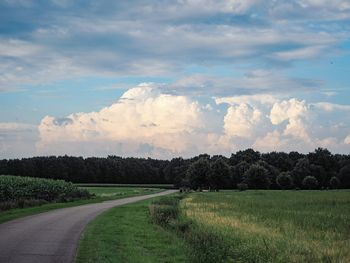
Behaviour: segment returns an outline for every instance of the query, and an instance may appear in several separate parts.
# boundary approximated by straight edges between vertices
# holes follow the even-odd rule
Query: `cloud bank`
[[[190,97],[167,94],[158,86],[145,83],[126,91],[115,103],[96,112],[84,113],[75,113],[62,118],[49,116],[43,118],[38,128],[41,140],[37,143],[37,151],[41,153],[99,155],[115,154],[126,156],[149,156],[159,158],[170,158],[176,156],[190,156],[205,152],[212,154],[226,154],[247,147],[252,147],[261,151],[285,151],[298,150],[302,152],[312,151],[315,147],[325,147],[337,152],[345,152],[350,150],[348,127],[340,125],[340,118],[347,124],[350,120],[349,114],[344,120],[343,112],[338,111],[348,109],[337,105],[333,105],[334,110],[339,119],[333,117],[332,122],[325,126],[324,119],[330,111],[296,98],[283,99],[265,94],[261,95],[261,100],[255,95],[212,99],[212,106],[208,107]],[[218,114],[217,110],[223,106],[224,110]],[[212,128],[218,123],[222,125],[216,129]]]

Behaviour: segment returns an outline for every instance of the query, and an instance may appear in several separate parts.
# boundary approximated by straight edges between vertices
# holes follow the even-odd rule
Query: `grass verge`
[[[89,224],[81,239],[76,259],[76,263],[101,262],[146,263],[167,263],[188,262],[185,251],[185,246],[182,239],[175,236],[170,232],[152,223],[149,217],[148,207],[151,201],[145,201],[119,207],[113,208],[102,214]]]
[[[3,223],[7,221],[27,216],[45,212],[56,209],[77,206],[86,204],[97,203],[105,201],[141,195],[150,194],[162,191],[162,189],[151,188],[153,189],[145,188],[119,187],[81,187],[87,190],[91,193],[95,194],[95,197],[90,199],[79,200],[68,202],[56,203],[42,204],[44,205],[23,208],[13,209],[5,211],[0,212],[0,223]]]

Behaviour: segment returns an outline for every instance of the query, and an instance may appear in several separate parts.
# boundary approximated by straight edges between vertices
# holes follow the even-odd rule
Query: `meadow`
[[[193,224],[192,228],[196,228],[197,235],[201,233],[208,238],[196,239],[190,239],[189,245],[193,248],[199,247],[204,254],[208,253],[208,257],[216,262],[350,262],[350,191],[262,191],[257,190],[244,192],[230,191],[224,191],[217,193],[193,193],[184,198],[180,203],[181,220],[190,220]],[[217,240],[213,246],[210,245],[214,236]],[[197,262],[207,262],[204,257]],[[190,244],[194,240],[199,244]],[[197,250],[197,256],[202,257]],[[204,252],[213,250],[214,253]]]

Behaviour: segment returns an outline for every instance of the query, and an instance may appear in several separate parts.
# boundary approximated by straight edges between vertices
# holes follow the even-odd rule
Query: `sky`
[[[101,156],[115,155],[167,159],[178,156],[189,157],[202,153],[227,155],[249,147],[262,152],[279,151],[296,151],[307,153],[318,147],[327,148],[334,153],[350,153],[350,0],[161,0],[157,1],[137,0],[120,1],[108,0],[0,0],[0,159],[50,155]]]

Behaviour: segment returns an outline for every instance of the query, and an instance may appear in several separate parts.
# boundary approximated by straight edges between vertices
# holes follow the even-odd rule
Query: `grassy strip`
[[[76,259],[77,263],[100,262],[112,262],[135,263],[143,262],[144,263],[165,263],[188,262],[185,251],[185,247],[182,240],[171,233],[155,225],[150,221],[149,216],[148,207],[151,201],[145,201],[118,207],[109,210],[99,216],[89,224],[82,237]]]
[[[83,188],[92,193],[96,195],[95,197],[90,199],[78,200],[69,202],[45,204],[38,206],[22,208],[14,209],[9,210],[0,212],[0,223],[3,223],[7,221],[27,216],[45,212],[56,209],[77,206],[87,204],[97,203],[105,201],[112,200],[134,196],[142,195],[146,194],[150,194],[162,191],[162,189],[156,189],[120,188],[115,187],[113,188],[104,188],[100,187],[97,189],[87,187],[88,188]],[[103,194],[106,193],[106,195]]]
[[[179,204],[183,196],[177,195],[179,196],[164,197],[158,200],[152,202],[149,208],[151,218],[154,223],[159,225],[171,231],[168,233],[174,233],[183,239],[186,245],[188,254],[187,253],[188,262],[198,263],[215,262],[230,262],[228,255],[228,248],[221,236],[198,225],[193,221],[183,216],[180,210]]]
[[[147,188],[154,188],[171,189],[176,189],[173,184],[111,184],[105,183],[101,184],[95,183],[78,183],[77,186],[84,187],[128,187]]]

